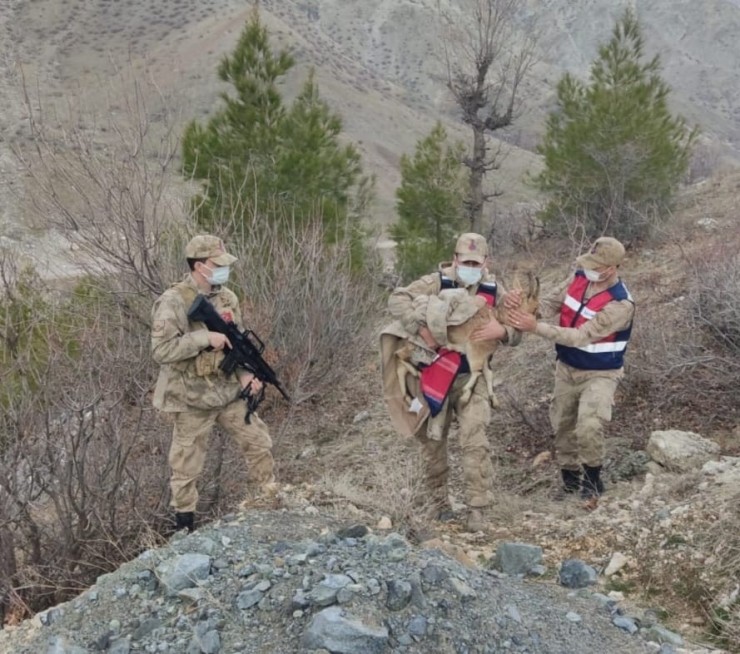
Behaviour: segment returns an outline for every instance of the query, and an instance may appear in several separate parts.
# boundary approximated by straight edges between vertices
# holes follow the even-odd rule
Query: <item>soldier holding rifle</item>
[[[187,244],[185,253],[190,271],[183,279],[166,290],[155,302],[152,315],[152,350],[154,360],[161,366],[152,402],[156,408],[171,415],[174,424],[169,459],[171,470],[171,504],[174,509],[177,529],[194,529],[198,493],[196,485],[204,466],[209,436],[214,425],[218,424],[235,440],[244,456],[248,468],[250,484],[259,492],[266,492],[274,486],[272,443],[268,428],[254,411],[254,401],[250,406],[248,420],[245,420],[245,406],[241,399],[261,397],[263,384],[253,367],[240,365],[225,373],[222,367],[227,352],[231,352],[233,345],[226,334],[211,330],[203,323],[189,319],[188,312],[196,300],[204,296],[223,321],[238,327],[237,335],[244,329],[237,298],[233,292],[225,287],[231,266],[238,259],[226,252],[222,240],[212,235],[198,235]]]

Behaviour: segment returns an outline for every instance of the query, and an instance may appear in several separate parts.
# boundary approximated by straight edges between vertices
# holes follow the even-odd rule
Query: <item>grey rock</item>
[[[72,643],[66,638],[62,636],[57,636],[46,651],[46,654],[87,654],[87,650]]]
[[[54,607],[40,613],[38,617],[41,623],[45,626],[50,626],[64,617],[64,611],[62,608]]]
[[[389,635],[387,627],[369,626],[358,620],[343,616],[343,611],[338,607],[330,607],[323,610],[314,616],[302,636],[303,647],[316,649],[323,648],[334,654],[381,654],[385,651],[388,644]]]
[[[131,647],[129,639],[125,638],[119,638],[113,641],[112,641],[108,650],[108,654],[129,654]]]
[[[568,613],[567,611],[565,618],[570,622],[574,623],[578,623],[582,620],[581,616],[577,613],[570,611]]]
[[[291,605],[293,609],[298,609],[302,610],[308,608],[310,605],[310,601],[309,599],[302,590],[297,590],[293,597],[291,601]]]
[[[494,559],[494,564],[497,569],[507,574],[528,574],[534,566],[542,564],[543,556],[542,548],[538,546],[525,543],[508,542],[499,544]]]
[[[205,580],[209,575],[211,564],[211,558],[207,555],[195,553],[187,553],[162,563],[157,569],[161,582],[165,586],[167,594],[171,596],[176,595],[179,590],[195,586],[197,582]]]
[[[517,607],[512,604],[510,604],[505,607],[507,613],[511,619],[518,623],[522,623],[522,618],[520,613]]]
[[[239,594],[236,599],[236,604],[239,609],[245,610],[251,608],[259,603],[263,596],[263,593],[257,590],[253,589],[248,591],[244,591]]]
[[[388,592],[386,600],[386,605],[389,610],[394,611],[398,611],[403,609],[410,603],[412,594],[412,587],[410,583],[404,580],[390,580],[387,584]]]
[[[638,627],[633,619],[625,616],[615,616],[612,621],[615,626],[626,631],[631,634],[633,634],[638,631]]]
[[[594,568],[577,559],[570,559],[562,562],[559,572],[559,583],[564,586],[570,588],[582,588],[597,583],[597,574]]]
[[[449,580],[453,590],[462,601],[470,600],[477,597],[476,591],[474,590],[464,582],[452,576]]]
[[[309,600],[316,606],[325,607],[335,603],[337,598],[338,591],[352,583],[352,579],[346,575],[340,574],[327,574],[323,580],[308,593]]]
[[[337,537],[341,539],[358,538],[362,538],[368,534],[369,530],[367,526],[361,524],[358,524],[347,527],[341,529],[336,532]]]
[[[656,624],[651,626],[646,629],[642,629],[640,633],[641,633],[645,640],[661,644],[665,643],[679,647],[683,645],[683,640],[681,636],[671,631],[660,625]]]
[[[216,654],[220,651],[221,647],[220,635],[219,635],[218,631],[212,629],[204,634],[200,640],[201,653],[206,654]]]
[[[428,624],[427,618],[421,615],[417,615],[412,617],[407,626],[408,633],[415,638],[421,638],[425,636],[427,632]]]
[[[427,605],[426,599],[424,595],[421,580],[421,576],[416,572],[409,576],[409,582],[411,585],[411,602],[417,609],[425,609]]]
[[[426,582],[432,585],[438,585],[449,577],[449,573],[443,568],[435,564],[430,564],[422,569],[421,578]]]
[[[162,626],[162,622],[155,618],[151,618],[144,621],[136,628],[131,637],[135,641],[139,641],[147,636],[156,629]]]
[[[705,463],[718,454],[720,450],[719,446],[714,442],[704,438],[696,433],[677,430],[652,431],[645,449],[652,459],[670,470],[682,472],[700,468]]]

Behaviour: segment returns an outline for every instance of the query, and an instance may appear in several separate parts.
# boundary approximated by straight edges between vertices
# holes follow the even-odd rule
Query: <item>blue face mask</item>
[[[482,269],[469,266],[458,265],[456,272],[458,279],[467,287],[475,284],[480,281],[482,274]]]
[[[212,270],[209,268],[211,272],[210,276],[206,277],[207,281],[213,286],[224,285],[228,280],[230,272],[230,266],[221,266],[223,267],[218,267]]]

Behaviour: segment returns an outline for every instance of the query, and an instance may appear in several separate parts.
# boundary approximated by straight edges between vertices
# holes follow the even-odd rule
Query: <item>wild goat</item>
[[[447,327],[448,349],[463,353],[467,358],[470,369],[470,378],[462,389],[461,401],[464,405],[469,401],[478,378],[483,374],[486,382],[486,389],[489,400],[495,407],[495,396],[493,390],[493,372],[488,364],[489,358],[499,345],[499,341],[471,341],[470,337],[477,329],[487,324],[493,318],[503,325],[509,325],[508,312],[501,298],[496,306],[491,307],[482,296],[467,296],[468,300],[477,306],[477,311],[462,324]],[[408,398],[406,374],[410,374],[419,377],[418,363],[424,356],[419,347],[408,341],[404,346],[396,350],[397,364],[396,370],[401,390]],[[539,280],[533,273],[527,272],[527,287],[523,289],[517,277],[512,288],[522,290],[521,310],[536,315],[539,301]]]

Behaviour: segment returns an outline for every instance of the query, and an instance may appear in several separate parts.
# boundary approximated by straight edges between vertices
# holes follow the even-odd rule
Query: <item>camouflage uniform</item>
[[[461,407],[459,401],[463,386],[469,378],[469,374],[460,374],[455,380],[445,405],[444,426],[440,437],[432,437],[428,434],[427,425],[422,426],[416,435],[421,445],[426,485],[436,505],[442,507],[448,505],[447,486],[449,469],[447,451],[447,439],[454,412],[458,421],[458,435],[462,456],[462,465],[465,483],[467,506],[473,508],[485,507],[491,503],[492,478],[493,472],[490,453],[490,445],[486,431],[492,415],[484,379],[481,375],[475,386],[470,401]],[[418,314],[414,309],[414,298],[423,295],[438,295],[442,287],[441,275],[455,279],[455,270],[451,262],[439,264],[439,273],[427,275],[405,287],[395,289],[389,299],[388,308],[393,317],[399,320],[408,333],[415,334],[423,325],[418,322]],[[512,345],[519,344],[522,333],[506,326],[507,335],[503,342]],[[481,282],[493,283],[496,279],[491,275],[484,274]],[[470,295],[476,295],[479,283],[466,288]],[[497,293],[499,301],[504,291],[498,286]]]
[[[208,332],[204,324],[187,321],[187,310],[200,291],[189,273],[182,281],[172,286],[155,301],[152,313],[152,356],[161,367],[152,402],[157,409],[173,415],[174,428],[169,457],[171,469],[171,503],[177,513],[194,512],[198,498],[196,483],[204,466],[208,438],[214,424],[218,424],[236,441],[247,463],[251,482],[260,485],[273,481],[272,442],[266,425],[256,414],[252,414],[250,425],[244,422],[246,406],[239,396],[241,385],[236,374],[227,379],[218,367],[225,354],[221,351],[206,351],[209,346]],[[226,320],[232,320],[243,330],[238,302],[234,292],[216,285],[206,297]]]

